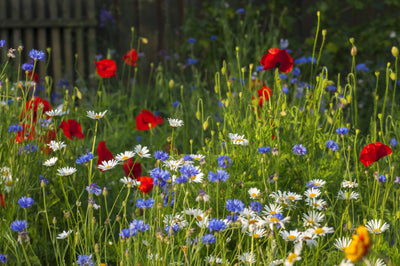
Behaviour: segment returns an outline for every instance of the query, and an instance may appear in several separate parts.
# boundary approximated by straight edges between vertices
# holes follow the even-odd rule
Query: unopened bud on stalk
[[[351,54],[353,57],[356,56],[357,52],[357,50],[356,46],[353,46],[351,50]]]
[[[172,80],[170,80],[169,83],[169,88],[172,89],[174,85],[174,81]]]
[[[325,37],[327,33],[327,31],[328,30],[324,29],[322,31],[322,36]]]
[[[391,50],[393,56],[397,58],[399,54],[399,51],[397,47],[395,46],[393,46]]]
[[[391,74],[390,72],[390,76],[391,80],[395,80],[396,78],[396,73],[392,72]]]

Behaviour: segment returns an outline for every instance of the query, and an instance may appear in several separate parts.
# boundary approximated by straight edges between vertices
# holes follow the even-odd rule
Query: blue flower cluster
[[[336,133],[343,135],[347,134],[349,131],[349,129],[344,127],[342,128],[340,128],[336,129]]]
[[[12,222],[10,226],[11,229],[15,232],[22,232],[26,229],[28,228],[28,223],[24,220],[17,220],[13,222]]]
[[[144,209],[148,209],[153,207],[155,201],[151,198],[147,200],[142,199],[138,199],[136,205],[137,208]]]
[[[25,196],[21,198],[18,201],[19,206],[22,208],[27,208],[33,205],[34,204],[34,200],[30,197],[25,197]]]
[[[33,49],[29,52],[28,56],[34,60],[44,61],[45,59],[45,53],[42,51]]]
[[[297,143],[296,145],[294,145],[292,149],[295,154],[302,156],[306,154],[307,153],[307,149],[301,144],[298,145]]]
[[[86,154],[81,156],[80,157],[76,159],[76,163],[79,164],[87,163],[88,162],[94,158],[94,155],[90,152]]]
[[[97,196],[101,195],[102,191],[102,190],[97,184],[93,183],[91,184],[89,185],[91,186],[86,186],[86,190],[90,193],[95,194]]]
[[[23,130],[23,126],[21,125],[16,124],[14,125],[9,126],[8,131],[9,132],[19,132]]]
[[[86,265],[90,266],[94,265],[93,261],[92,260],[92,255],[78,255],[77,262],[78,265],[81,266],[86,266]]]
[[[218,162],[218,166],[221,167],[227,168],[228,167],[232,165],[232,161],[230,157],[225,155],[221,156],[219,156],[217,160]]]
[[[24,63],[21,67],[22,70],[27,71],[32,71],[34,67],[34,65],[29,63]]]
[[[229,178],[229,174],[223,169],[217,169],[217,171],[218,172],[214,173],[210,171],[208,176],[208,180],[211,182],[217,182],[221,181],[226,182]]]
[[[326,143],[326,147],[331,149],[332,151],[336,151],[340,148],[338,148],[338,144],[332,140],[328,140]]]
[[[178,224],[175,224],[171,226],[167,225],[167,227],[166,225],[164,229],[166,233],[170,236],[172,232],[172,234],[174,234],[178,232],[179,230],[180,232],[180,228]]]
[[[153,179],[153,183],[154,185],[158,185],[159,187],[164,188],[169,181],[169,180],[171,176],[168,170],[163,170],[157,167],[150,171],[150,175]]]
[[[269,147],[259,147],[258,149],[259,153],[269,153],[271,150],[271,148]]]
[[[232,199],[234,200],[227,200],[226,205],[226,209],[231,212],[239,213],[240,212],[244,210],[245,205],[241,200],[237,199]]]
[[[226,223],[222,220],[216,219],[218,218],[213,218],[213,219],[209,221],[208,227],[210,231],[211,232],[216,231],[218,232],[223,230],[227,228],[227,227]]]
[[[154,156],[157,160],[164,161],[165,161],[169,159],[169,157],[168,153],[161,151],[156,151],[154,152]]]

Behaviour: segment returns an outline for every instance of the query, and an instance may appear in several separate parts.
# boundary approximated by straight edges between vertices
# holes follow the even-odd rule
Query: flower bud
[[[393,46],[391,50],[392,55],[397,58],[399,54],[399,51],[397,47],[395,46]]]
[[[356,46],[353,46],[351,50],[351,54],[353,57],[356,56],[357,52],[357,50]]]
[[[172,80],[170,80],[169,83],[169,88],[172,89],[174,85],[174,81]]]

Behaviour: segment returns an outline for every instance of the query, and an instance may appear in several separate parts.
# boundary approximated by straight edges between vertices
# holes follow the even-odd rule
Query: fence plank
[[[91,27],[89,27],[88,32],[88,42],[87,40],[88,45],[87,50],[88,48],[88,62],[89,76],[94,74],[95,70],[95,63],[94,65],[96,46],[96,35],[95,28]],[[94,19],[95,19],[96,13],[95,4],[94,0],[87,0],[87,15],[89,20]]]
[[[0,1],[0,20],[3,21],[7,21],[7,2],[5,1]],[[0,38],[6,40],[8,42],[9,42],[8,35],[8,31],[5,29],[1,30],[0,33],[1,34]],[[8,46],[10,45],[8,44],[7,44]]]
[[[45,28],[44,27],[40,27],[37,32],[38,44],[38,48],[43,51],[46,51],[47,47],[47,33]],[[37,9],[36,13],[39,20],[44,20],[45,18],[45,1],[43,0],[37,0],[37,1],[36,5]],[[45,77],[47,69],[46,69],[44,64],[42,65],[39,64],[39,75],[41,78]]]
[[[19,20],[20,18],[20,2],[19,0],[15,0],[11,2],[12,9],[11,16],[11,18],[14,20]],[[9,46],[16,47],[21,44],[21,31],[20,29],[16,29],[13,31],[13,35],[12,37],[13,43]]]
[[[71,28],[67,27],[66,26],[63,33],[64,47],[63,52],[64,50],[64,63],[65,61],[64,70],[64,74],[68,81],[72,89],[74,84],[73,83],[73,60],[72,43],[72,39]],[[69,19],[71,15],[70,6],[70,1],[68,1],[64,0],[62,4],[62,9],[63,19]]]
[[[52,28],[51,31],[51,42],[52,56],[53,88],[54,88],[56,83],[60,81],[61,75],[61,68],[62,64],[61,59],[60,35],[60,29],[56,28]],[[58,1],[56,0],[49,0],[48,5],[49,5],[50,17],[52,19],[57,19],[58,17]]]
[[[85,76],[84,59],[84,55],[85,57],[84,50],[84,40],[83,36],[84,33],[82,28],[78,27],[75,32],[76,36],[76,54],[78,55],[76,64],[77,64],[77,68],[80,76]],[[74,0],[75,15],[75,19],[77,20],[81,19],[82,15],[82,1],[80,0]]]

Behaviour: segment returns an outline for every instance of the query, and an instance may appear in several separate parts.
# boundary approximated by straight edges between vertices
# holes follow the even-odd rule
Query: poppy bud
[[[353,57],[356,56],[357,52],[357,50],[356,46],[353,46],[351,50],[351,54]]]
[[[391,64],[390,63],[389,61],[387,64],[387,68],[389,68]]]
[[[198,111],[197,110],[196,115],[197,120],[200,120],[200,112]]]
[[[393,80],[397,79],[396,78],[396,73],[393,72],[390,74],[390,78]]]
[[[393,56],[397,58],[399,54],[399,51],[397,47],[395,46],[393,46],[391,50]]]
[[[146,38],[141,37],[141,40],[143,44],[147,44],[148,43],[148,39]]]
[[[174,85],[174,81],[172,80],[170,80],[169,83],[169,88],[172,89]]]
[[[327,33],[327,31],[328,30],[324,29],[322,31],[322,36],[325,37]]]
[[[352,36],[349,40],[351,44],[354,44],[354,38]]]

